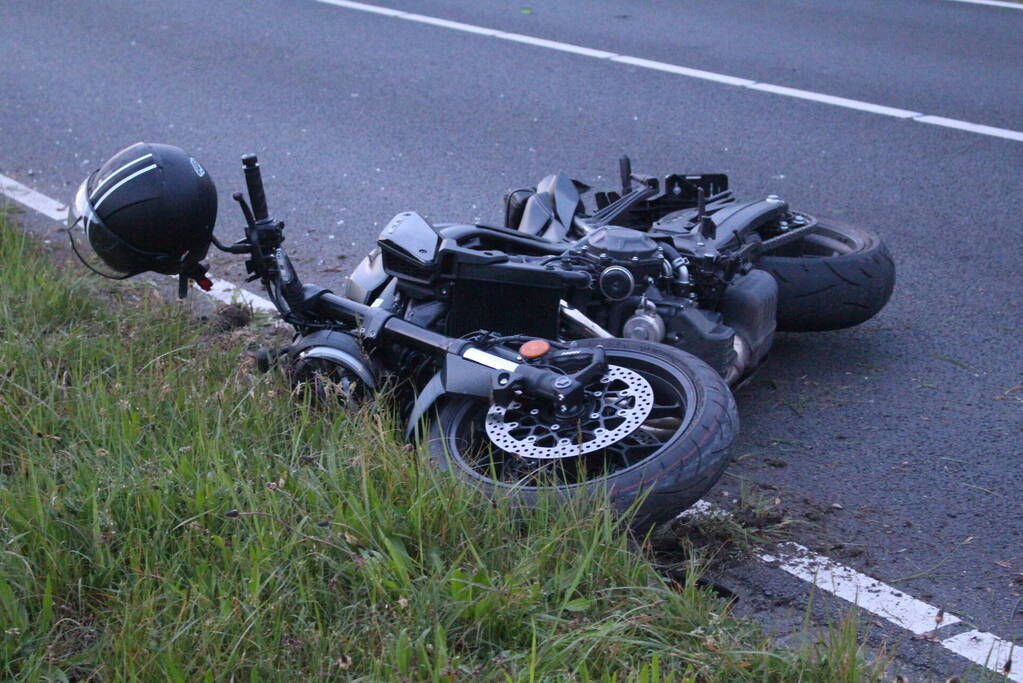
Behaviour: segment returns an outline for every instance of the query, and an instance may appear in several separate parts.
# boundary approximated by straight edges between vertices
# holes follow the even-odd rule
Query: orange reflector
[[[520,355],[525,358],[536,358],[542,356],[550,350],[550,345],[547,341],[539,339],[535,339],[524,343],[519,350]]]

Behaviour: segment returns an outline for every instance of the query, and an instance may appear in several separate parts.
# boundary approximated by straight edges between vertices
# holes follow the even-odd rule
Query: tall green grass
[[[196,323],[180,305],[159,302],[139,287],[103,285],[41,255],[0,217],[0,678],[18,680],[298,680],[324,677],[371,680],[858,680],[861,671],[854,633],[833,641],[826,655],[775,650],[752,626],[730,616],[726,604],[689,581],[668,586],[644,558],[631,551],[616,519],[606,508],[552,503],[526,515],[481,499],[425,466],[422,457],[402,444],[389,417],[370,408],[353,417],[309,407],[293,399],[279,376],[253,376],[241,362],[245,340]]]

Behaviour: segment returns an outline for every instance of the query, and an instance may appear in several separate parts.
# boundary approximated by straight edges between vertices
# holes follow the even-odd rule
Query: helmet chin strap
[[[189,279],[195,281],[198,286],[205,291],[209,291],[212,287],[212,283],[206,276],[208,269],[204,264],[193,261],[184,264],[179,274],[178,293],[178,299],[186,299]]]

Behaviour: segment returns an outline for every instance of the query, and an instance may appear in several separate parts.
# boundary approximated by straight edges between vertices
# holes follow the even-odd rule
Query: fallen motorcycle
[[[389,277],[358,300],[337,296],[325,288],[302,283],[283,247],[284,225],[269,215],[257,158],[242,158],[249,200],[235,193],[246,222],[243,239],[227,245],[213,237],[217,194],[203,166],[178,147],[141,143],[123,150],[83,182],[69,211],[68,228],[75,251],[87,266],[106,276],[121,278],[149,271],[178,275],[182,297],[190,281],[209,287],[203,260],[210,246],[247,257],[246,267],[297,334],[288,348],[260,356],[263,369],[278,360],[298,386],[335,389],[346,401],[355,401],[387,384],[412,390],[405,412],[407,437],[424,443],[433,464],[490,495],[507,494],[527,506],[544,492],[606,491],[620,510],[639,502],[635,524],[641,527],[671,518],[702,496],[724,472],[738,425],[735,403],[723,378],[699,358],[676,348],[640,339],[595,338],[571,340],[559,338],[558,313],[566,291],[591,285],[588,274],[535,259],[461,246],[449,230],[435,228],[414,213],[400,214],[382,231],[378,244]],[[458,225],[459,235],[495,233],[526,246],[536,241],[509,230]]]
[[[662,179],[634,174],[627,156],[620,161],[621,191],[593,192],[591,212],[583,207],[589,187],[562,174],[549,175],[533,188],[511,192],[506,198],[504,227],[452,224],[433,226],[414,213],[401,214],[382,232],[378,246],[356,269],[347,283],[346,297],[390,310],[427,328],[458,336],[479,329],[526,333],[562,340],[594,338],[653,341],[697,355],[733,385],[750,376],[766,357],[777,331],[834,330],[863,322],[877,313],[889,299],[894,285],[894,266],[883,243],[874,233],[852,226],[818,220],[774,196],[754,201],[737,201],[724,174],[668,175]]]

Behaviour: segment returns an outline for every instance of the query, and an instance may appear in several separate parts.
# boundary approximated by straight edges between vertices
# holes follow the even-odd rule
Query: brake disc
[[[485,428],[490,441],[503,450],[526,458],[549,459],[573,457],[600,450],[632,434],[649,416],[654,404],[653,390],[649,382],[635,371],[620,366],[610,365],[594,391],[588,392],[591,401],[588,410],[573,420],[558,420],[551,410],[549,402],[531,401],[517,397],[504,404],[495,404],[490,407],[485,420]]]

